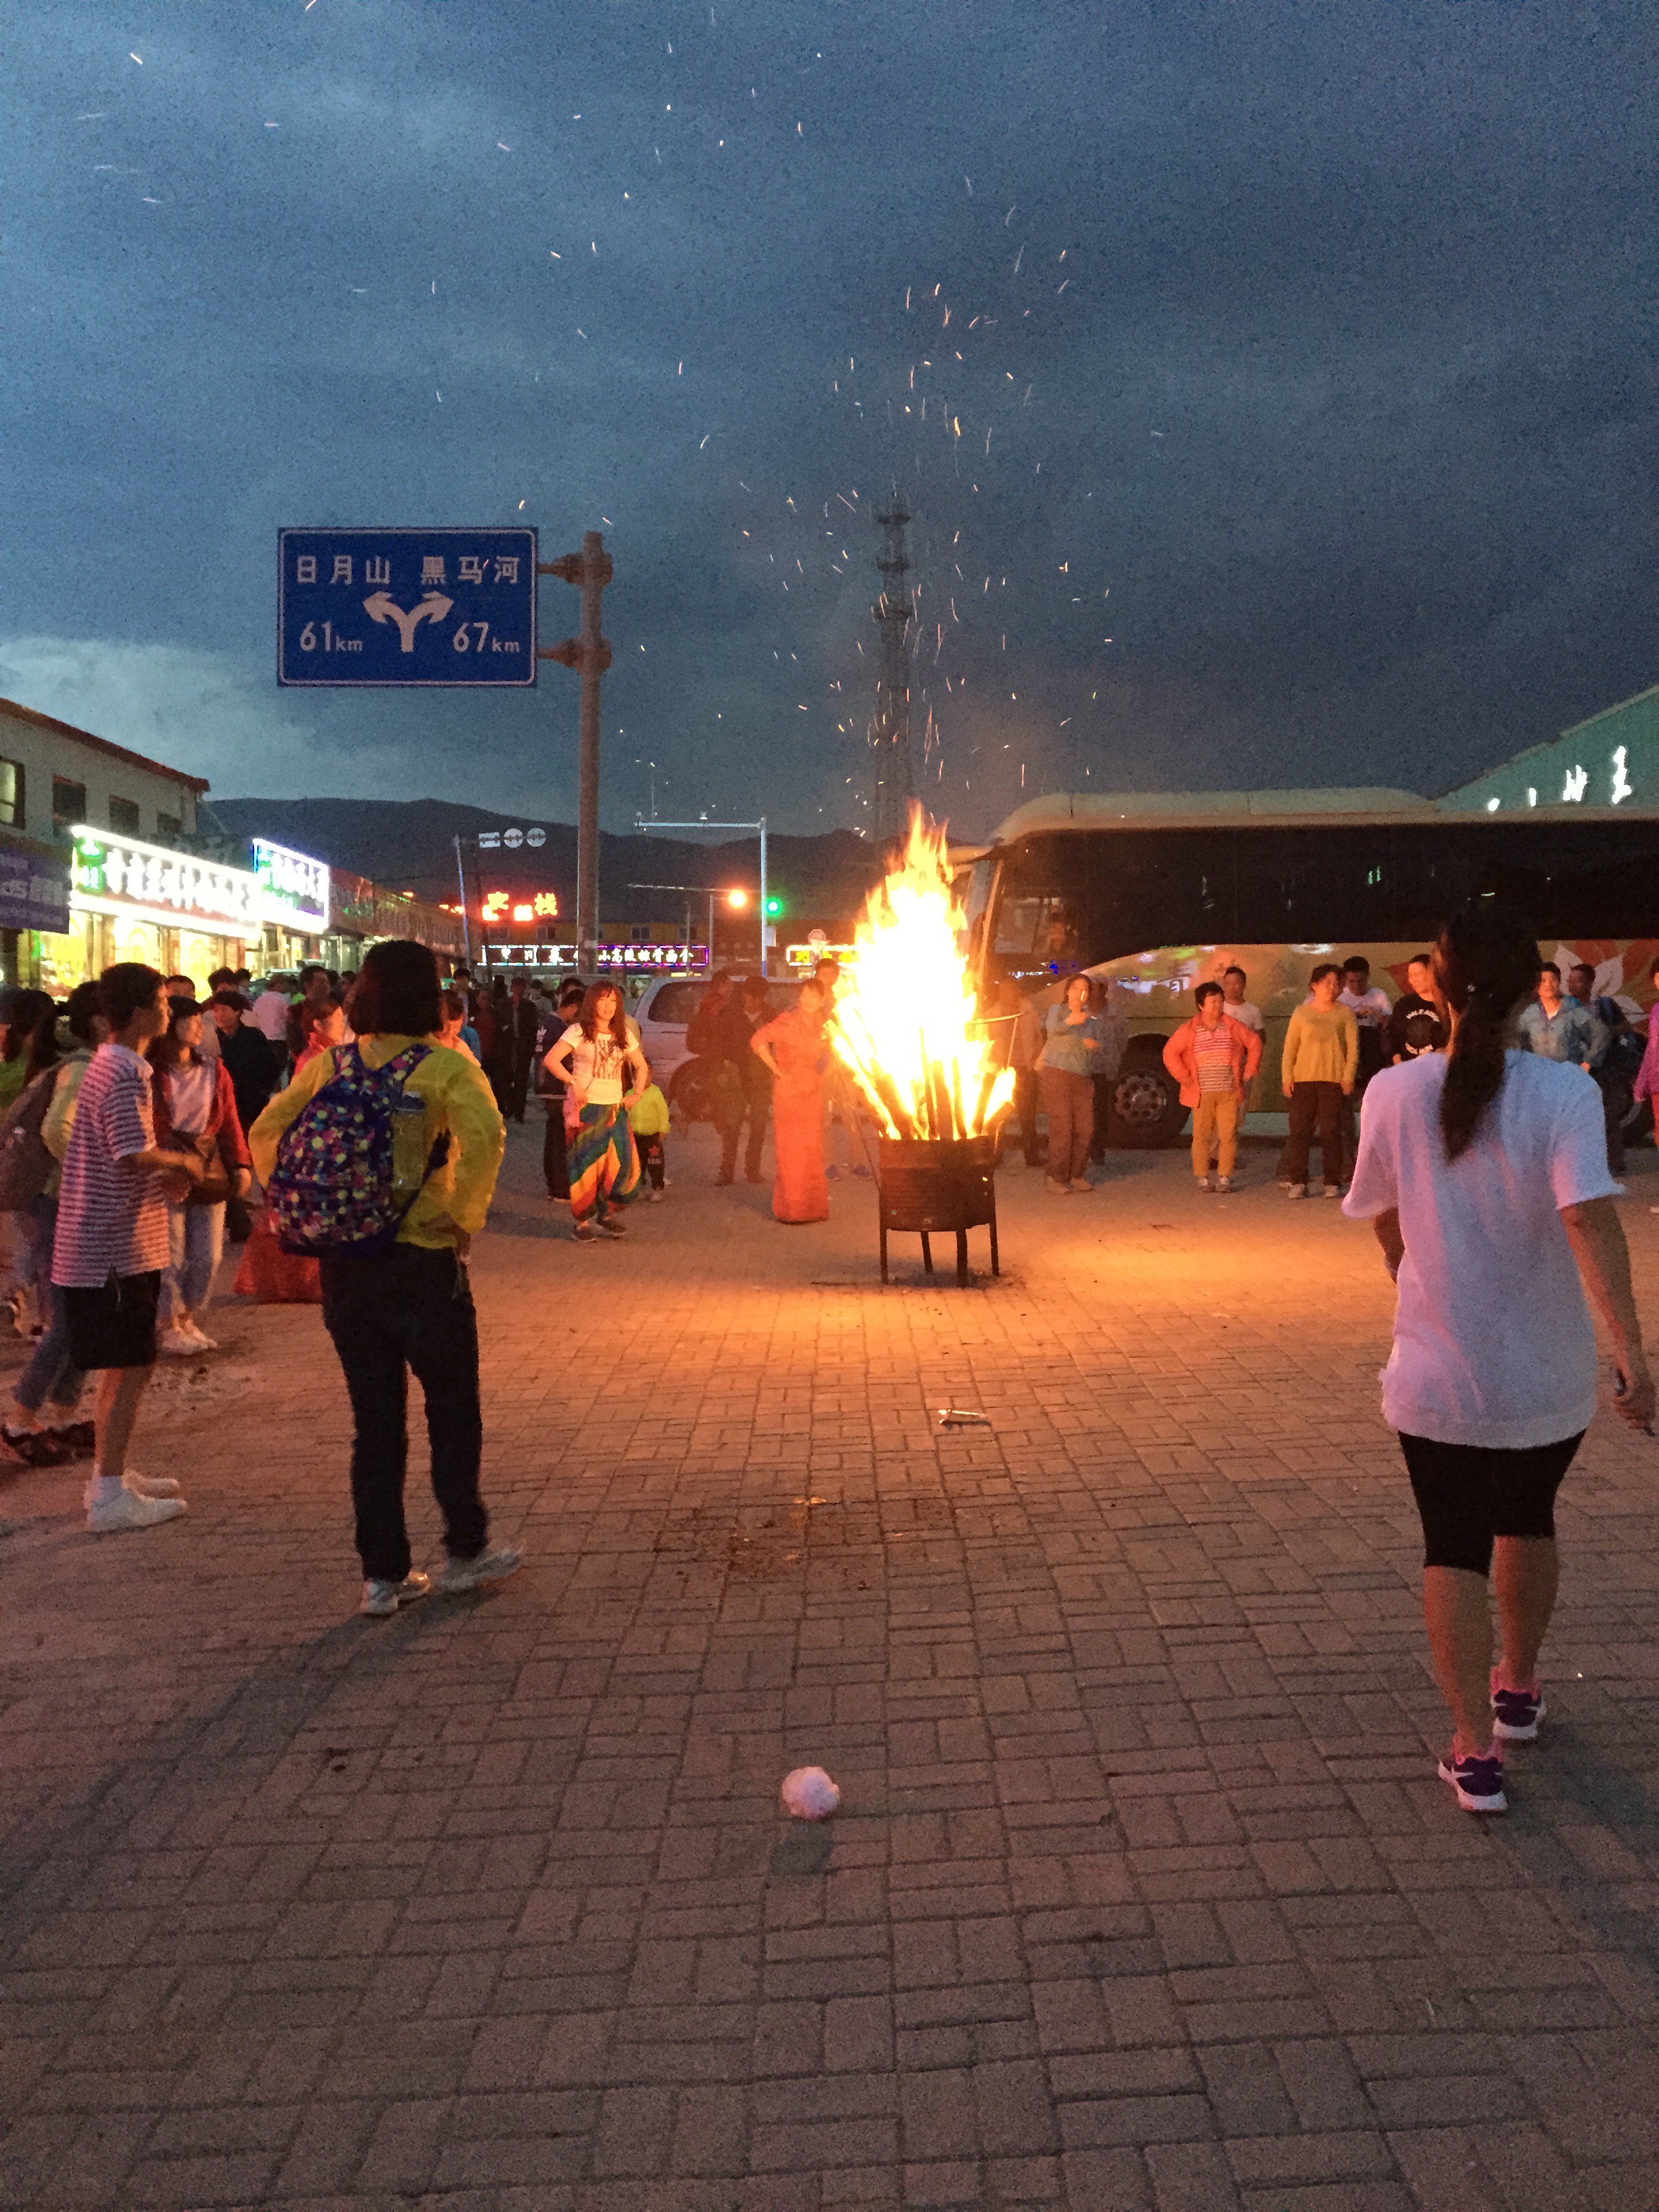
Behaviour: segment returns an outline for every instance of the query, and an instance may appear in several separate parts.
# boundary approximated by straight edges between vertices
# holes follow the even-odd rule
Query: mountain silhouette
[[[452,902],[459,896],[454,839],[460,837],[470,902],[495,888],[518,897],[551,890],[563,915],[574,912],[577,833],[574,825],[507,816],[464,804],[432,799],[277,799],[239,798],[213,800],[211,810],[232,837],[261,836],[420,898]],[[684,920],[687,895],[634,885],[690,886],[694,929],[708,910],[697,887],[758,889],[757,837],[691,839],[654,834],[600,833],[600,905],[604,921],[667,923]],[[787,928],[850,921],[884,868],[881,849],[848,830],[813,836],[768,836],[769,889],[784,899]],[[515,828],[544,831],[542,845],[480,850],[477,840]]]

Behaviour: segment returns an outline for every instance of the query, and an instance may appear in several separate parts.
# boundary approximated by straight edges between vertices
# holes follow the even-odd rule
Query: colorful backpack
[[[374,1257],[390,1249],[417,1192],[400,1204],[394,1186],[394,1129],[406,1079],[430,1051],[427,1044],[413,1044],[376,1071],[367,1066],[356,1042],[337,1050],[335,1074],[317,1091],[283,1134],[265,1194],[267,1206],[283,1251],[321,1256]],[[447,1152],[441,1139],[427,1171]]]

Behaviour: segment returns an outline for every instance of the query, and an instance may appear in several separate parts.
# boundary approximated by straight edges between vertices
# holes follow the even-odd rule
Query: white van
[[[653,1076],[673,1109],[688,1121],[707,1118],[700,1078],[700,1063],[692,1059],[686,1042],[688,1028],[710,985],[705,977],[664,977],[652,980],[632,1012]],[[774,1014],[793,1000],[794,987],[774,981],[768,989]]]

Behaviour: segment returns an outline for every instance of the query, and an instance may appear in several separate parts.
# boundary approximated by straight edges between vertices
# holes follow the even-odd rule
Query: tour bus
[[[1391,998],[1404,989],[1407,960],[1428,946],[1442,919],[1474,896],[1499,896],[1529,917],[1547,957],[1592,962],[1599,989],[1621,997],[1632,1012],[1650,1003],[1649,965],[1659,948],[1659,811],[1622,805],[1499,814],[1450,811],[1405,790],[1358,788],[1164,794],[1058,794],[1033,800],[1008,817],[988,846],[952,855],[972,870],[965,900],[976,960],[995,964],[1045,1004],[1079,967],[1105,981],[1128,1038],[1114,1092],[1111,1142],[1143,1147],[1170,1141],[1185,1116],[1161,1059],[1164,1040],[1194,1012],[1193,987],[1237,964],[1266,1022],[1266,1046],[1252,1104],[1282,1112],[1278,1064],[1286,1024],[1316,963],[1360,952]]]

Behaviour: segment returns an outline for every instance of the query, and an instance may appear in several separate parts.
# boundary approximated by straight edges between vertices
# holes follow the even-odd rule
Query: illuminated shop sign
[[[826,941],[810,942],[789,945],[786,951],[786,963],[791,972],[811,970],[820,959],[834,958],[844,969],[850,968],[857,963],[858,950],[857,945],[832,944]]]
[[[644,944],[630,943],[598,945],[594,949],[595,966],[606,969],[676,969],[708,966],[708,946],[684,943]],[[486,964],[493,967],[545,968],[576,966],[579,951],[575,945],[487,943],[483,950]]]
[[[252,867],[263,890],[263,920],[318,933],[328,929],[330,915],[330,872],[327,864],[261,839],[252,840]]]
[[[86,911],[126,915],[167,927],[191,921],[243,939],[256,933],[263,916],[264,891],[259,878],[252,873],[81,824],[72,829],[74,842],[72,905]]]

